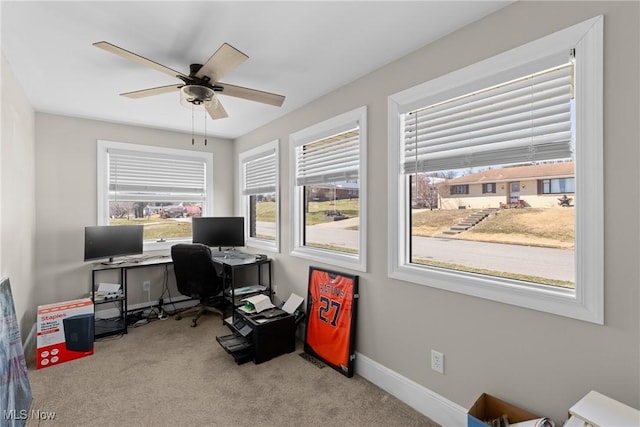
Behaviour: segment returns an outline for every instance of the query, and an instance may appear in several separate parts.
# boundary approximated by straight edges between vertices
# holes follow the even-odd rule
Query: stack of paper
[[[99,283],[98,289],[94,293],[93,298],[94,296],[94,301],[102,301],[108,299],[114,299],[118,298],[122,296],[120,289],[121,285],[119,284],[107,283]]]
[[[261,294],[257,295],[243,299],[247,304],[239,308],[246,313],[259,313],[267,309],[275,307],[271,302],[268,296]]]
[[[281,309],[290,314],[293,314],[294,312],[300,305],[303,301],[302,297],[292,293],[285,303]]]

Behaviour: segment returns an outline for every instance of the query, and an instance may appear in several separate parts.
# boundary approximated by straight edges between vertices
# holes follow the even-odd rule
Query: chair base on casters
[[[201,303],[192,308],[196,313],[193,313],[194,317],[191,323],[191,327],[197,327],[197,322],[200,317],[208,312],[217,313],[224,319],[224,314],[222,310],[216,307],[212,306],[205,305]],[[174,320],[180,320],[186,314],[182,313],[177,313]],[[188,308],[187,312],[193,310]],[[191,315],[190,313],[186,315]]]

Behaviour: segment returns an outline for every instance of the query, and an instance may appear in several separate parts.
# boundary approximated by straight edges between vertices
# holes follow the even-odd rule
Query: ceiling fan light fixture
[[[203,110],[212,106],[215,108],[218,101],[214,90],[206,86],[194,85],[185,85],[180,90],[180,101],[183,106],[190,109],[193,108]]]

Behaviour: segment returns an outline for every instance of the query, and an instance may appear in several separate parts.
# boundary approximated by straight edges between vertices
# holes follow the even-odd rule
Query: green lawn
[[[271,201],[265,201],[261,202],[256,202],[256,217],[257,221],[272,222],[276,222],[276,203]]]
[[[526,275],[478,268],[469,266],[449,263],[432,260],[427,260],[418,258],[414,258],[411,262],[419,264],[442,268],[468,272],[492,276],[518,280],[547,285],[574,289],[575,285],[573,282],[553,279],[543,277]]]
[[[359,216],[359,199],[342,199],[335,202],[331,201],[315,202],[309,202],[308,208],[308,212],[306,216],[306,225],[312,225],[333,221],[333,217],[325,215],[327,212],[338,211],[343,215],[351,218]],[[275,202],[258,202],[256,205],[256,216],[258,221],[275,222]]]
[[[313,225],[328,222],[333,222],[333,216],[325,215],[329,212],[338,211],[344,216],[351,218],[359,216],[359,199],[342,199],[335,202],[331,201],[315,202],[309,202],[308,207],[308,211],[306,217],[306,225]]]
[[[157,215],[154,215],[150,218],[132,218],[128,219],[124,218],[112,218],[109,225],[144,225],[144,240],[157,240],[161,238],[168,238],[191,237],[192,233],[192,225],[190,221],[177,221],[173,219],[161,218]]]
[[[530,238],[549,239],[556,240],[560,242],[573,244],[575,237],[574,229],[575,213],[574,209],[558,208],[547,209],[535,208],[525,209],[507,209],[499,211],[497,215],[491,216],[480,223],[469,232],[470,235],[481,234],[525,235]]]
[[[571,249],[575,240],[575,213],[574,209],[556,208],[543,209],[537,208],[528,208],[524,209],[505,209],[497,211],[466,232],[450,237],[469,240],[488,241],[502,243],[522,244]],[[462,210],[427,210],[412,213],[412,235],[417,236],[432,237],[440,234],[478,210],[470,209]]]

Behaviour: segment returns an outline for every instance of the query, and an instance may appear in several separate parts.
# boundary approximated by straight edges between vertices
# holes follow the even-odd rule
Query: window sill
[[[530,309],[599,324],[603,324],[603,319],[596,309],[583,302],[575,290],[542,285],[535,285],[527,282],[480,275],[464,272],[418,266],[413,264],[405,264],[396,267],[390,273],[388,277],[408,282],[463,294]]]
[[[290,255],[309,260],[338,267],[345,268],[362,272],[366,272],[366,264],[358,255],[342,254],[332,251],[325,250],[307,247],[295,247],[290,253]]]
[[[280,252],[279,246],[276,241],[268,240],[265,239],[247,238],[246,242],[246,246],[257,249],[264,250],[276,253]]]

